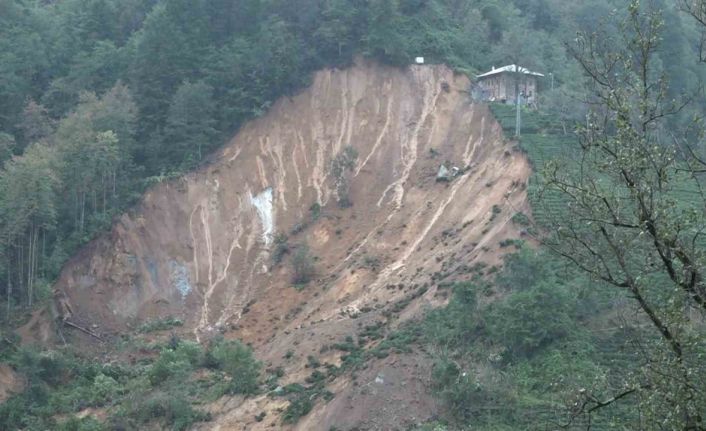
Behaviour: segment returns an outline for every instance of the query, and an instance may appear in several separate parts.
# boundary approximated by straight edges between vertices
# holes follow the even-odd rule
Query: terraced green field
[[[528,194],[535,222],[541,227],[547,227],[551,219],[567,209],[567,202],[563,196],[557,192],[549,192],[542,189],[540,174],[549,160],[576,157],[580,150],[577,136],[570,132],[566,134],[560,124],[547,114],[535,110],[523,109],[522,114],[522,132],[519,141],[521,150],[526,153],[532,164],[534,172],[528,184]],[[635,351],[631,349],[623,333],[612,328],[599,325],[591,330],[592,334],[583,346],[586,350],[582,353],[583,357],[604,370],[627,369],[635,362]],[[527,424],[543,424],[547,427],[537,427],[529,429],[552,429],[551,425],[557,426],[567,419],[561,415],[566,412],[561,402],[543,398],[534,400],[523,399],[520,403],[527,410],[523,415]],[[632,416],[630,403],[601,411],[592,417],[591,430],[604,431],[616,429],[615,417],[624,419]],[[500,104],[493,104],[489,107],[502,126],[507,137],[515,136],[515,106]],[[610,290],[605,290],[599,303],[593,304],[598,310],[609,310],[616,293]],[[693,200],[696,188],[686,187],[678,192],[678,200],[685,201]],[[586,417],[580,417],[573,422],[569,429],[587,429]],[[560,268],[567,263],[558,259],[549,259],[547,263],[559,273]],[[612,376],[617,387],[621,381],[619,376]],[[552,358],[542,356],[538,361],[550,362]]]
[[[580,150],[577,136],[571,132],[564,134],[563,128],[549,115],[536,110],[522,109],[522,129],[519,141],[521,149],[525,152],[533,165],[534,171],[528,186],[529,197],[535,221],[541,226],[546,225],[552,216],[557,214],[566,207],[566,203],[560,194],[542,191],[539,174],[549,160],[560,158],[570,158],[577,155]],[[703,201],[697,183],[685,176],[684,181],[675,187],[673,196],[678,201],[680,209],[686,209]],[[515,135],[515,126],[516,112],[514,106],[502,104],[491,104],[490,108],[496,118],[502,126],[506,136],[511,137]],[[706,178],[701,178],[702,184],[706,184]]]
[[[520,147],[528,156],[533,166],[534,173],[531,178],[528,187],[528,193],[535,221],[541,225],[546,224],[552,215],[563,210],[567,204],[559,193],[544,193],[537,173],[541,172],[546,162],[553,159],[570,156],[572,153],[577,154],[578,148],[577,137],[571,133],[564,134],[563,129],[550,116],[534,110],[522,109],[522,126],[520,142]],[[515,136],[515,127],[516,111],[514,106],[502,104],[491,104],[490,108],[496,118],[502,126],[506,136]]]

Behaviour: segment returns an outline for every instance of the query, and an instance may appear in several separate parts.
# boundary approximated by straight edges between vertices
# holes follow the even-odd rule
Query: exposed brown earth
[[[5,401],[11,396],[22,391],[24,384],[19,375],[8,365],[0,363],[0,404]]]
[[[426,307],[444,303],[435,283],[444,275],[447,281],[471,278],[470,267],[479,262],[498,266],[505,250],[498,247],[500,240],[519,237],[518,228],[508,221],[518,211],[528,212],[525,185],[531,171],[526,158],[504,139],[500,127],[485,106],[470,103],[468,79],[442,66],[415,66],[402,70],[359,61],[354,68],[317,72],[311,87],[294,97],[278,101],[267,115],[249,123],[203,168],[180,179],[163,183],[148,191],[138,209],[120,218],[109,234],[92,242],[67,264],[57,285],[58,298],[67,298],[75,320],[105,337],[133,329],[141,322],[170,315],[184,320],[184,331],[201,341],[219,333],[251,343],[260,359],[269,365],[285,367],[284,384],[303,381],[310,371],[304,368],[308,354],[335,364],[340,353],[320,353],[321,348],[356,333],[362,325],[382,320],[393,326],[406,319],[420,316]],[[424,388],[430,369],[422,357],[394,356],[372,362],[356,382],[341,376],[330,388],[337,396],[328,403],[321,403],[295,427],[302,430],[328,430],[333,424],[342,429],[399,429],[432,416],[438,408]],[[202,429],[237,430],[281,429],[278,413],[287,402],[262,396],[254,399],[226,398],[209,407],[215,418]],[[291,252],[278,266],[272,262],[275,234],[286,232],[291,249],[306,242],[315,258],[316,279],[300,290],[292,288]],[[357,149],[358,159],[349,174],[351,208],[340,208],[330,163],[347,145]],[[460,175],[448,183],[435,181],[439,165],[446,161],[462,169]],[[317,202],[322,215],[295,234],[292,228],[312,219],[309,208]],[[418,296],[399,312],[383,317],[382,312],[410,296]],[[266,419],[257,423],[253,416],[267,411]]]

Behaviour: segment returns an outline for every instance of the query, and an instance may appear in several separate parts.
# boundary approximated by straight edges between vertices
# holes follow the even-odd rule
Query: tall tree
[[[3,1],[0,5],[0,129],[12,131],[18,121],[18,117],[27,98],[38,97],[46,80],[47,71],[50,65],[47,44],[42,23],[37,17],[32,8],[23,2]]]
[[[8,133],[0,132],[0,167],[1,169],[5,161],[11,158],[15,150],[16,144],[14,137]]]
[[[320,22],[316,31],[315,36],[318,46],[316,47],[319,54],[327,60],[337,61],[350,58],[365,27],[364,17],[364,9],[356,2],[344,0],[328,0],[323,3]]]
[[[0,171],[0,249],[4,262],[6,291],[8,303],[8,312],[10,302],[13,297],[13,286],[17,287],[16,293],[21,294],[30,306],[35,298],[34,288],[38,277],[38,269],[42,263],[43,251],[39,245],[46,232],[55,229],[57,216],[56,195],[60,180],[54,168],[53,150],[43,144],[36,144],[29,147],[25,154],[14,158],[6,163],[4,169]]]
[[[368,54],[377,58],[388,61],[394,64],[403,64],[409,61],[410,56],[413,55],[409,50],[409,40],[405,38],[403,28],[404,18],[399,11],[398,1],[374,0],[370,2],[368,14],[368,20],[367,33],[363,38],[363,43]]]
[[[130,99],[126,87],[118,86],[100,99],[90,92],[81,95],[82,100],[76,111],[60,122],[56,135],[60,171],[73,205],[68,213],[72,214],[73,226],[81,237],[86,230],[86,222],[89,217],[107,217],[115,202],[117,175],[129,164],[130,146],[123,147],[119,140],[120,136],[131,141],[135,117],[135,107],[130,105]]]
[[[186,81],[177,89],[169,108],[164,135],[165,142],[162,149],[162,157],[169,158],[179,157],[171,162],[188,166],[201,160],[204,150],[209,150],[213,147],[216,131],[213,127],[215,123],[213,92],[212,87],[202,81],[193,83]]]
[[[620,290],[633,299],[645,322],[652,326],[655,341],[646,340],[644,365],[640,371],[625,378],[624,387],[609,395],[585,393],[578,404],[578,413],[587,414],[630,397],[640,405],[644,422],[636,426],[643,429],[703,430],[706,402],[703,334],[696,323],[706,312],[706,249],[703,235],[706,230],[706,198],[702,190],[704,165],[665,132],[665,119],[678,113],[682,105],[668,97],[669,84],[656,58],[664,22],[659,12],[632,0],[619,37],[599,32],[580,35],[574,53],[587,76],[593,98],[589,101],[592,111],[581,133],[580,155],[550,164],[544,173],[547,189],[561,194],[567,201],[567,211],[556,213],[550,229],[554,233],[546,242],[552,249],[595,278]],[[684,189],[692,191],[686,197]]]
[[[143,127],[151,131],[155,130],[164,125],[171,97],[181,83],[186,79],[199,78],[198,74],[210,51],[208,23],[208,18],[203,9],[204,1],[171,0],[157,4],[147,17],[141,32],[137,34],[135,41],[135,52],[131,66],[131,87],[135,92],[136,101],[140,110]]]
[[[42,140],[48,137],[53,133],[55,126],[54,120],[50,117],[46,108],[30,98],[25,105],[21,115],[20,120],[17,126],[22,137],[23,147],[35,142]]]

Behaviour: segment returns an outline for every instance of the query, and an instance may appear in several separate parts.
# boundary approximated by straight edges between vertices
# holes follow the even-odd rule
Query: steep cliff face
[[[413,66],[404,70],[361,62],[347,70],[326,70],[316,74],[310,87],[295,97],[279,100],[266,115],[247,124],[205,167],[178,180],[165,182],[150,189],[137,210],[123,216],[107,235],[89,244],[66,266],[55,288],[69,302],[74,319],[105,334],[128,330],[142,321],[169,315],[183,319],[184,329],[200,340],[219,332],[251,342],[260,358],[276,364],[289,349],[301,358],[355,331],[359,323],[378,318],[402,298],[415,298],[402,310],[385,318],[398,320],[417,315],[425,305],[441,303],[435,283],[446,274],[449,280],[471,278],[470,267],[481,261],[497,265],[502,251],[497,242],[520,234],[508,221],[516,211],[527,211],[524,187],[530,171],[526,158],[505,141],[487,107],[470,103],[468,79],[442,66]],[[292,255],[306,243],[314,257],[315,278],[301,289],[292,288]],[[435,180],[442,162],[461,169],[449,183]],[[288,363],[287,378],[295,382],[303,370],[304,361]],[[272,255],[284,250],[281,233],[287,235],[286,245],[291,251],[278,264]],[[252,429],[256,425],[233,420],[232,429]],[[238,415],[238,409],[222,407],[215,415]],[[346,155],[351,163],[334,168],[334,160],[342,161]],[[312,415],[320,420],[332,413],[320,412]],[[340,205],[346,194],[351,206]]]

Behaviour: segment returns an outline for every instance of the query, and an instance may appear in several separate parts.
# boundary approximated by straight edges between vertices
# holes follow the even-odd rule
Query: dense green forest
[[[521,145],[536,169],[528,188],[535,221],[518,212],[512,220],[535,236],[547,233],[540,251],[525,248],[521,241],[501,246],[518,248],[502,268],[478,268],[475,282],[449,286],[450,305],[409,326],[384,332],[383,343],[368,351],[361,333],[339,345],[349,358],[332,374],[355,370],[366,357],[419,349],[434,357],[434,391],[445,404],[445,418],[422,429],[606,429],[704,430],[706,425],[703,313],[706,308],[703,177],[704,165],[702,84],[706,69],[700,62],[706,5],[697,1],[654,0],[643,5],[621,0],[322,0],[0,0],[0,285],[5,319],[49,297],[51,283],[75,249],[110,226],[113,217],[135,204],[147,186],[197,167],[247,120],[262,115],[279,96],[295,94],[318,68],[348,66],[356,54],[403,67],[418,55],[472,76],[495,65],[518,63],[553,76],[552,84],[543,81],[542,112],[526,112]],[[218,341],[205,348],[181,339],[150,348],[157,352],[152,361],[132,368],[102,365],[60,354],[20,350],[3,357],[28,377],[28,389],[0,407],[0,424],[10,429],[133,429],[157,418],[168,428],[183,429],[208,417],[193,406],[226,393],[250,394],[278,386],[276,370],[262,377],[261,366],[245,346]],[[309,411],[313,400],[329,396],[315,378],[309,386],[287,387],[293,407],[284,414],[291,422]],[[56,415],[92,406],[114,406],[115,412],[106,425],[89,418],[57,424]],[[515,112],[506,106],[493,106],[493,112],[511,136]],[[204,368],[213,371],[211,381],[182,382]],[[224,386],[222,376],[238,374],[248,387]],[[489,363],[482,380],[465,371]],[[483,295],[503,298],[487,305]],[[56,375],[69,376],[70,385],[56,380]]]

